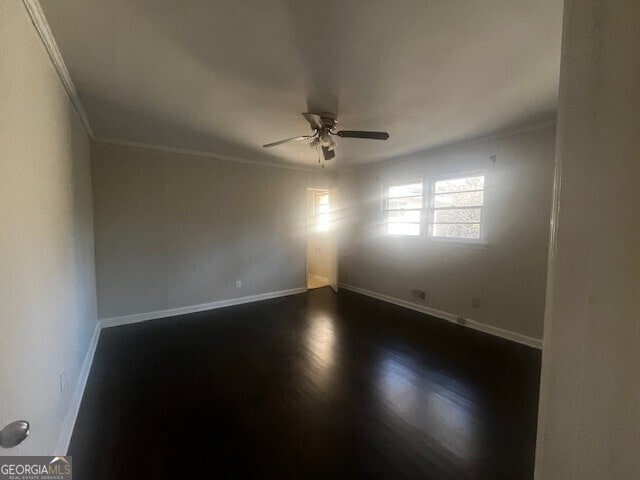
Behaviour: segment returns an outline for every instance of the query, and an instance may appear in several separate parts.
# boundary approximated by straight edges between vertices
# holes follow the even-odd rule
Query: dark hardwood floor
[[[76,480],[227,478],[322,478],[531,479],[533,470],[540,362],[539,351],[344,290],[336,295],[327,287],[300,295],[103,330],[70,445]]]

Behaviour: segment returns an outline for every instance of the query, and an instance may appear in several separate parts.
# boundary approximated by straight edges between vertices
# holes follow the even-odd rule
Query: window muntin
[[[424,181],[414,182],[416,181],[388,186],[386,189],[383,209],[385,217],[384,220],[384,230],[387,235],[419,236],[421,231],[421,213],[424,206],[423,195]]]
[[[432,183],[428,233],[429,237],[446,240],[471,241],[480,242],[483,237],[482,221],[484,200],[484,183],[485,177],[484,173],[461,176],[436,178]]]

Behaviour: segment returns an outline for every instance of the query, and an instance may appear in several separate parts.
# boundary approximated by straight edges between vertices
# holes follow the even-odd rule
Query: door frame
[[[332,201],[330,188],[316,187],[307,187],[305,191],[305,203],[306,207],[305,214],[305,266],[304,271],[305,291],[309,290],[308,286],[309,266],[308,250],[309,246],[309,236],[311,232],[312,225],[310,225],[310,212],[313,206],[310,204],[312,196],[309,193],[324,193],[329,194],[330,209]]]

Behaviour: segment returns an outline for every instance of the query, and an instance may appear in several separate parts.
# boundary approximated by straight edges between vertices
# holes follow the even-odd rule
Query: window
[[[415,182],[394,185],[387,187],[385,196],[383,209],[384,211],[385,233],[391,235],[419,236],[421,229],[421,212],[423,208],[423,181]]]
[[[329,193],[318,193],[314,195],[314,207],[313,211],[314,215],[314,230],[317,232],[327,232],[329,229],[330,221],[329,198]]]
[[[482,221],[484,194],[484,181],[485,177],[483,173],[466,176],[442,177],[434,180],[431,188],[429,224],[428,235],[433,238],[453,240],[472,241],[481,241],[483,237]]]

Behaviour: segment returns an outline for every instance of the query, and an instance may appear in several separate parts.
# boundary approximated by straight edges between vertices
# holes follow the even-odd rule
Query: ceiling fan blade
[[[333,159],[335,157],[335,153],[333,149],[329,149],[328,147],[322,147],[322,150],[325,161]]]
[[[358,138],[367,139],[386,140],[389,138],[389,134],[386,132],[357,131],[356,131],[345,130],[336,132],[336,135],[343,138]]]
[[[263,145],[264,148],[267,148],[279,145],[290,142],[295,141],[310,139],[314,137],[313,135],[306,135],[304,136],[300,136],[287,139],[267,144]]]
[[[302,113],[302,114],[309,123],[313,129],[319,130],[324,128],[324,123],[323,123],[321,118],[318,114],[314,113],[310,113],[306,112],[308,113]]]

